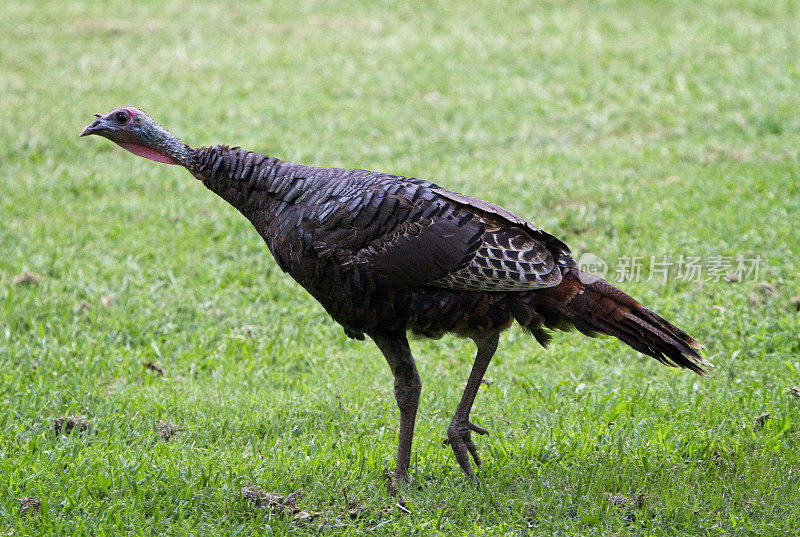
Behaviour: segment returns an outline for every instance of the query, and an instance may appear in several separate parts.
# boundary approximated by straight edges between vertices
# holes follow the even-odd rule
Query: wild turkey
[[[288,164],[276,158],[226,146],[192,149],[135,107],[123,107],[100,116],[81,132],[81,136],[96,134],[109,139],[134,154],[163,163],[181,165],[250,220],[281,267],[318,300],[349,337],[362,340],[366,334],[377,344],[394,374],[394,394],[401,414],[395,481],[406,480],[421,383],[407,340],[407,330],[429,337],[452,333],[473,339],[478,351],[466,388],[446,434],[463,472],[475,481],[469,455],[480,468],[480,459],[470,433],[489,434],[469,420],[471,407],[490,360],[496,351],[499,333],[516,321],[545,347],[550,337],[549,329],[576,328],[586,335],[609,334],[660,362],[705,374],[701,366],[712,366],[697,351],[703,347],[689,335],[606,282],[580,270],[564,242],[499,206],[445,189],[425,180],[356,169],[335,169]]]

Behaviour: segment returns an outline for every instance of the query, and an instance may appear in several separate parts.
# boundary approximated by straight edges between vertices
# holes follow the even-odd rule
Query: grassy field
[[[783,535],[800,533],[800,399],[787,390],[800,384],[798,236],[800,213],[800,4],[796,2],[649,2],[435,3],[419,8],[407,2],[276,3],[156,2],[48,2],[5,0],[0,31],[0,535],[240,535],[323,534]],[[472,344],[455,338],[411,343],[424,383],[410,481],[395,500],[386,494],[385,469],[393,467],[398,417],[389,369],[372,343],[350,341],[299,286],[282,274],[246,220],[181,170],[136,158],[104,140],[76,137],[92,114],[123,105],[138,105],[192,145],[230,143],[306,164],[365,168],[417,176],[504,205],[568,242],[577,256],[588,251],[609,263],[608,278],[703,341],[716,368],[708,379],[663,367],[613,340],[560,333],[546,352],[517,328],[505,333],[472,416],[493,434],[478,440],[485,463],[479,490],[463,478],[443,438],[471,366]],[[700,257],[700,277],[678,272],[680,258]],[[675,262],[668,278],[655,277],[652,255]],[[53,419],[80,415],[86,422],[54,433]],[[642,276],[626,282],[625,262],[640,255]],[[737,255],[759,270],[735,276]]]

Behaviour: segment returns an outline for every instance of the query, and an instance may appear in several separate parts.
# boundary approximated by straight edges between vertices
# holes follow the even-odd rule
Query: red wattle
[[[121,147],[139,156],[155,161],[168,164],[177,165],[180,163],[168,155],[159,152],[151,148],[142,145],[136,144],[120,143]]]

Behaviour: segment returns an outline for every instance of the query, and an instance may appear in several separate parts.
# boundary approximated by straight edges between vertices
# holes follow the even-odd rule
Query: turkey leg
[[[471,455],[477,467],[481,467],[481,461],[471,437],[471,431],[483,435],[488,435],[488,431],[472,423],[469,419],[469,415],[481,382],[498,345],[499,334],[495,333],[483,339],[474,339],[477,349],[475,361],[461,399],[447,432],[449,441],[459,465],[466,475],[475,482],[480,483],[470,464],[469,455]]]
[[[407,482],[407,472],[410,464],[411,448],[418,404],[421,391],[421,381],[414,362],[405,333],[390,334],[373,334],[371,337],[383,354],[391,369],[394,376],[394,393],[397,405],[400,411],[400,424],[397,459],[394,479],[396,483],[400,481]]]

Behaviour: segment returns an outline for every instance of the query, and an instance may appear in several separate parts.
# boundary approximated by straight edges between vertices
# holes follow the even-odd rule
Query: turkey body
[[[450,332],[469,337],[510,326],[514,312],[532,304],[530,290],[551,287],[562,280],[564,271],[577,269],[566,246],[559,240],[500,207],[441,188],[429,181],[356,169],[318,168],[294,165],[263,155],[221,146],[197,150],[189,169],[198,179],[245,215],[264,239],[280,267],[311,293],[352,338],[363,339],[364,334],[409,330],[432,338]],[[536,315],[533,311],[525,325],[544,340],[547,333],[529,323]]]
[[[458,464],[467,476],[477,481],[470,459],[480,468],[481,461],[470,433],[489,434],[469,420],[470,412],[480,384],[498,344],[500,332],[517,322],[545,346],[552,330],[576,328],[586,335],[609,334],[660,362],[705,374],[701,366],[712,366],[697,352],[702,346],[689,335],[602,279],[580,271],[564,242],[500,206],[445,189],[425,180],[356,169],[321,168],[290,164],[273,157],[226,146],[192,149],[135,107],[123,107],[102,115],[83,130],[81,136],[95,134],[108,138],[130,152],[158,162],[183,166],[204,184],[246,216],[264,240],[279,266],[317,299],[350,338],[373,339],[393,372],[395,401],[401,413],[395,481],[407,480],[414,426],[422,384],[407,339],[407,330],[432,338],[451,332],[472,339],[478,347],[471,373],[447,433]]]

